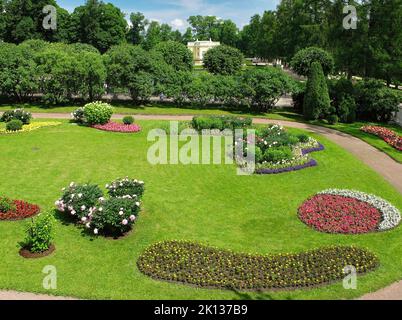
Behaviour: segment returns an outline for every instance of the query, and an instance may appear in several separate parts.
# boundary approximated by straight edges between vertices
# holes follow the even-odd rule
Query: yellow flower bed
[[[18,131],[8,131],[5,129],[6,128],[0,129],[0,134],[11,134],[16,133],[27,132],[39,129],[44,127],[57,126],[63,124],[60,122],[36,122],[26,125],[24,125],[22,129]]]

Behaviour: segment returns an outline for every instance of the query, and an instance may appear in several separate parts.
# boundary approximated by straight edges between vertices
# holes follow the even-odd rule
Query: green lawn
[[[397,262],[402,258],[400,247],[402,232],[400,227],[390,232],[352,236],[322,234],[312,230],[297,219],[297,208],[307,197],[325,188],[353,188],[381,196],[402,210],[402,196],[381,177],[349,153],[320,136],[313,136],[326,146],[326,151],[312,154],[319,163],[319,167],[273,176],[236,176],[235,166],[174,166],[151,166],[147,161],[147,148],[151,145],[146,140],[148,129],[160,126],[161,122],[140,122],[144,130],[140,134],[130,135],[103,132],[70,124],[65,120],[62,126],[42,129],[28,133],[0,136],[1,174],[0,194],[22,199],[39,204],[43,210],[51,210],[55,201],[61,196],[61,189],[72,181],[97,183],[102,186],[118,177],[128,176],[144,180],[147,188],[142,213],[133,233],[123,240],[92,239],[83,235],[76,227],[57,221],[55,242],[57,249],[54,255],[40,260],[25,260],[18,255],[17,243],[23,239],[26,222],[1,222],[0,265],[0,288],[90,298],[137,299],[241,299],[245,298],[282,299],[331,299],[354,298],[383,287],[402,278],[402,270]],[[287,292],[243,293],[229,291],[200,289],[152,280],[138,272],[135,261],[145,248],[159,240],[186,239],[243,252],[268,253],[295,252],[333,244],[356,245],[369,248],[379,256],[382,266],[375,272],[359,278],[357,290],[345,290],[340,283],[316,289]],[[42,268],[47,265],[55,265],[58,273],[58,289],[52,293],[42,289]]]

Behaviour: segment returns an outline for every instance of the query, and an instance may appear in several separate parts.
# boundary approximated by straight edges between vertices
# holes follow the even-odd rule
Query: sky
[[[251,17],[255,14],[264,12],[264,10],[274,10],[280,0],[124,0],[105,0],[103,1],[112,3],[118,7],[125,13],[129,15],[132,12],[142,12],[147,19],[170,24],[174,29],[185,30],[188,25],[186,19],[192,15],[213,15],[225,19],[231,19],[241,28],[248,23]],[[72,12],[76,6],[84,4],[86,0],[57,0],[58,5]]]

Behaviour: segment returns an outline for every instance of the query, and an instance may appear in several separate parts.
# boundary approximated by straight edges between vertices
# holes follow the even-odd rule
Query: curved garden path
[[[323,136],[334,142],[350,152],[381,175],[402,194],[402,164],[398,163],[387,155],[363,141],[350,135],[328,128],[304,123],[258,118],[254,118],[254,123],[259,124],[270,124],[274,123],[289,127],[298,128],[306,130]],[[376,292],[367,294],[360,298],[363,300],[374,300],[381,299],[402,300],[402,280]],[[43,295],[27,294],[10,291],[0,292],[0,300],[5,299],[32,299],[36,300],[43,299],[65,299],[67,298],[54,297]],[[135,115],[136,120],[191,120],[193,116],[181,115]],[[70,114],[54,113],[47,114],[32,114],[36,118],[61,119],[70,119]],[[125,115],[115,115],[114,119],[120,119]]]

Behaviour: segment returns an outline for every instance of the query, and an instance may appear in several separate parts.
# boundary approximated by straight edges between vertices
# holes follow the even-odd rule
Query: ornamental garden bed
[[[394,131],[390,129],[384,127],[374,126],[365,126],[361,128],[361,131],[371,134],[375,135],[381,138],[387,143],[391,146],[400,151],[402,151],[402,136],[400,136]]]
[[[26,219],[32,217],[36,215],[40,212],[40,207],[35,204],[31,204],[22,200],[12,200],[1,196],[0,201],[0,221],[14,221]]]
[[[276,174],[300,170],[305,168],[314,167],[318,165],[317,161],[311,158],[310,153],[325,150],[324,146],[313,138],[305,134],[294,135],[288,132],[281,125],[272,125],[262,128],[257,128],[255,139],[255,148],[256,174]],[[243,156],[247,157],[247,142],[253,139],[246,137],[243,140],[243,145],[244,151]],[[247,166],[246,162],[242,164],[240,159],[240,166]]]
[[[357,234],[390,230],[398,226],[401,220],[401,215],[398,209],[386,201],[376,196],[357,191],[332,189],[323,191],[312,197],[303,203],[298,210],[300,220],[317,231],[329,233]]]
[[[37,259],[46,257],[52,254],[53,254],[56,249],[55,245],[52,244],[46,251],[40,252],[32,252],[28,249],[24,248],[21,248],[19,252],[20,256],[27,259]]]
[[[102,125],[101,124],[97,125],[93,125],[92,127],[99,130],[112,132],[127,133],[136,133],[141,131],[141,127],[139,125],[135,124],[128,124],[113,122],[109,122],[109,123]]]
[[[348,266],[356,266],[357,274],[363,274],[375,270],[379,264],[378,258],[368,250],[354,247],[335,246],[317,249],[299,253],[271,255],[257,255],[234,252],[206,246],[195,242],[175,241],[165,241],[153,245],[144,251],[138,260],[137,265],[140,271],[153,279],[179,283],[206,288],[225,289],[248,291],[273,290],[289,290],[321,286],[341,280],[345,277],[344,268]]]

